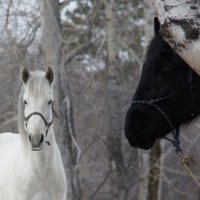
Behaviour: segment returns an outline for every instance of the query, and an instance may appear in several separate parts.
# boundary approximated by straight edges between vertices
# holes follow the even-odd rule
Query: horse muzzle
[[[39,138],[38,136],[36,137],[31,134],[29,134],[29,141],[31,145],[31,149],[34,151],[41,151],[43,149],[44,139],[44,135],[42,134],[41,133]]]
[[[148,150],[152,147],[155,142],[155,140],[149,140],[145,141],[137,139],[136,141],[133,137],[127,137],[129,143],[132,147],[136,148],[145,149],[143,150]]]
[[[149,143],[145,144],[138,145],[132,144],[130,143],[132,147],[137,148],[143,149],[146,150],[152,149],[151,148],[153,145]]]

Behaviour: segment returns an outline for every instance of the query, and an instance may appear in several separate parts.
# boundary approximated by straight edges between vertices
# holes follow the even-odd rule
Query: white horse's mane
[[[46,78],[45,77],[45,72],[37,70],[38,71],[30,72],[31,76],[27,84],[27,87],[29,91],[30,92],[36,97],[47,95],[47,93],[49,90],[50,85]]]

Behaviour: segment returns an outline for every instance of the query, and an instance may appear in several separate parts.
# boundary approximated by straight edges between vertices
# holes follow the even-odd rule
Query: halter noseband
[[[155,108],[165,119],[166,121],[169,125],[173,134],[174,138],[174,140],[171,139],[166,137],[162,137],[171,142],[172,142],[173,146],[177,149],[176,150],[177,153],[182,152],[181,147],[180,149],[179,131],[179,126],[177,127],[175,127],[169,117],[164,111],[164,110],[157,105],[155,104],[157,103],[175,96],[179,93],[183,91],[188,86],[186,86],[184,87],[178,91],[170,95],[153,100],[134,100],[132,101],[132,105],[134,105],[138,104],[147,106]],[[194,100],[193,94],[192,81],[192,73],[194,73],[190,70],[188,70],[188,84],[190,88],[191,95],[192,101],[192,105]]]
[[[34,112],[30,114],[26,117],[24,115],[24,121],[27,123],[32,116],[37,115],[41,117],[44,123],[47,128],[46,133],[46,137],[47,137],[49,129],[49,128],[53,123],[54,116],[50,122],[47,122],[46,118],[39,112]],[[59,117],[55,111],[53,106],[53,102],[52,104],[52,107],[53,115],[57,117],[58,119]],[[50,146],[50,142],[48,141],[45,142]]]
[[[45,124],[48,128],[53,124],[53,118],[52,121],[48,123],[44,116],[40,113],[38,112],[34,112],[28,115],[28,116],[24,118],[26,122],[34,115],[36,115],[40,116]]]

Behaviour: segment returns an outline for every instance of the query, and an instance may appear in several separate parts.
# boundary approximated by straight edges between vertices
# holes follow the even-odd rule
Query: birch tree
[[[199,11],[200,7],[199,5],[199,1],[195,0],[196,1],[181,0],[177,1],[167,0],[161,1],[163,0],[153,0],[153,4],[159,19],[160,23],[162,24],[160,32],[162,36],[169,44],[199,75],[200,73],[200,56],[199,58],[200,52],[200,18]]]

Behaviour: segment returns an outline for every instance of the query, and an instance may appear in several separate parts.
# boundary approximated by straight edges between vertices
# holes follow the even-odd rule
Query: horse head
[[[145,149],[150,149],[158,138],[162,138],[174,129],[180,126],[181,124],[190,120],[197,116],[200,112],[200,78],[180,56],[174,52],[174,51],[163,39],[159,34],[160,24],[156,17],[154,20],[154,32],[155,34],[148,47],[139,83],[133,98],[132,103],[126,115],[125,126],[125,134],[130,144],[134,147]]]
[[[23,116],[24,114],[24,128],[27,133],[27,137],[31,146],[31,149],[35,151],[39,151],[43,149],[44,143],[48,141],[46,139],[53,123],[53,83],[54,75],[52,70],[49,67],[46,72],[38,71],[30,72],[25,68],[22,73],[22,78],[24,89],[23,95],[24,111]]]

